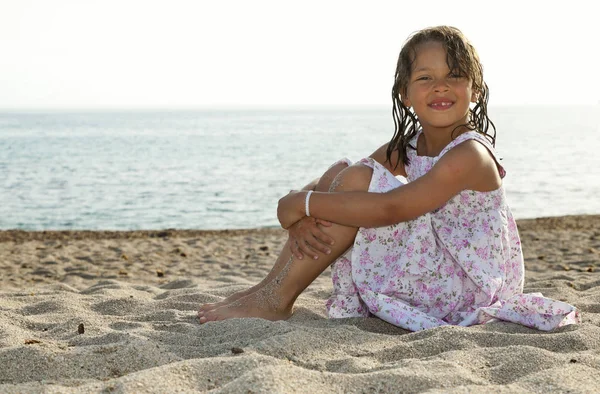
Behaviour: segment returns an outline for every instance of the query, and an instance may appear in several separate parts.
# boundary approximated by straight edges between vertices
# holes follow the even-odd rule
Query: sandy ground
[[[259,319],[237,319],[198,325],[195,312],[200,303],[216,300],[254,284],[266,275],[286,237],[282,230],[107,232],[40,232],[0,231],[0,393],[42,392],[184,392],[205,391],[230,393],[281,392],[329,393],[333,392],[534,393],[564,392],[583,393],[600,392],[600,216],[573,216],[519,221],[527,268],[525,292],[536,292],[574,304],[582,311],[583,323],[544,333],[510,323],[497,322],[468,328],[443,327],[413,334],[375,318],[327,320],[324,303],[332,288],[327,270],[298,299],[294,316],[287,321],[271,322]]]

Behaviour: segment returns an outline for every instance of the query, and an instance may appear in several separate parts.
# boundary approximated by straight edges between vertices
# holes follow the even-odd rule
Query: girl
[[[279,201],[278,217],[282,227],[289,230],[290,238],[270,273],[262,282],[219,303],[202,305],[199,312],[200,323],[236,317],[260,317],[273,320],[289,318],[296,297],[332,262],[333,293],[327,303],[329,317],[376,316],[395,325],[414,331],[449,324],[466,326],[501,319],[544,330],[579,322],[579,314],[575,307],[534,294],[522,294],[524,278],[523,258],[516,223],[506,203],[502,182],[505,172],[494,151],[495,128],[487,115],[488,90],[476,51],[457,28],[442,26],[422,30],[411,36],[400,51],[392,92],[395,132],[391,141],[355,165],[342,161],[331,167],[321,179],[299,191],[293,191]],[[305,254],[313,257],[313,261],[302,261]],[[403,176],[409,181],[404,185],[397,178]]]

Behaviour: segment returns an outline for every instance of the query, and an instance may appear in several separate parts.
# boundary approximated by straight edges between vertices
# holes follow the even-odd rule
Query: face
[[[472,89],[472,81],[468,77],[454,74],[448,67],[445,50],[442,44],[438,42],[428,42],[422,44],[418,47],[416,57],[408,84],[407,93],[402,102],[408,107],[412,107],[424,129],[431,128],[452,128],[467,122],[470,102],[476,102],[476,96]]]

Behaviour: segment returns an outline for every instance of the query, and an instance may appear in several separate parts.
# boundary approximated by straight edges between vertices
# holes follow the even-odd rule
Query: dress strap
[[[504,167],[500,164],[500,160],[494,148],[488,139],[483,135],[475,131],[469,131],[460,135],[452,141],[442,150],[438,156],[438,159],[451,149],[463,142],[470,140],[475,140],[485,146],[490,153],[494,159],[498,168],[499,172],[501,178],[504,178],[506,174]]]

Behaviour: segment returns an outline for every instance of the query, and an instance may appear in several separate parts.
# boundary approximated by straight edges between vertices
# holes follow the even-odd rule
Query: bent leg
[[[278,272],[272,275],[272,279],[255,291],[230,303],[206,312],[200,319],[200,323],[239,317],[259,317],[271,320],[278,320],[285,319],[291,316],[294,302],[304,289],[310,285],[321,273],[353,244],[358,228],[334,224],[330,227],[323,227],[323,231],[336,240],[329,255],[319,252],[319,259],[315,260],[305,259],[299,260],[292,256],[288,250],[284,250],[278,261],[281,266]],[[372,169],[363,165],[353,165],[344,170],[334,179],[332,191],[364,191],[368,190],[372,174]]]
[[[282,270],[285,267],[291,256],[289,241],[287,239],[273,267],[269,273],[261,282],[250,288],[236,293],[219,302],[203,304],[199,309],[198,316],[202,317],[206,312],[228,304],[235,301],[256,291],[263,287],[277,277],[277,276]],[[335,178],[344,170],[349,166],[344,162],[338,162],[328,169],[320,178],[315,188],[315,191],[328,192]]]

